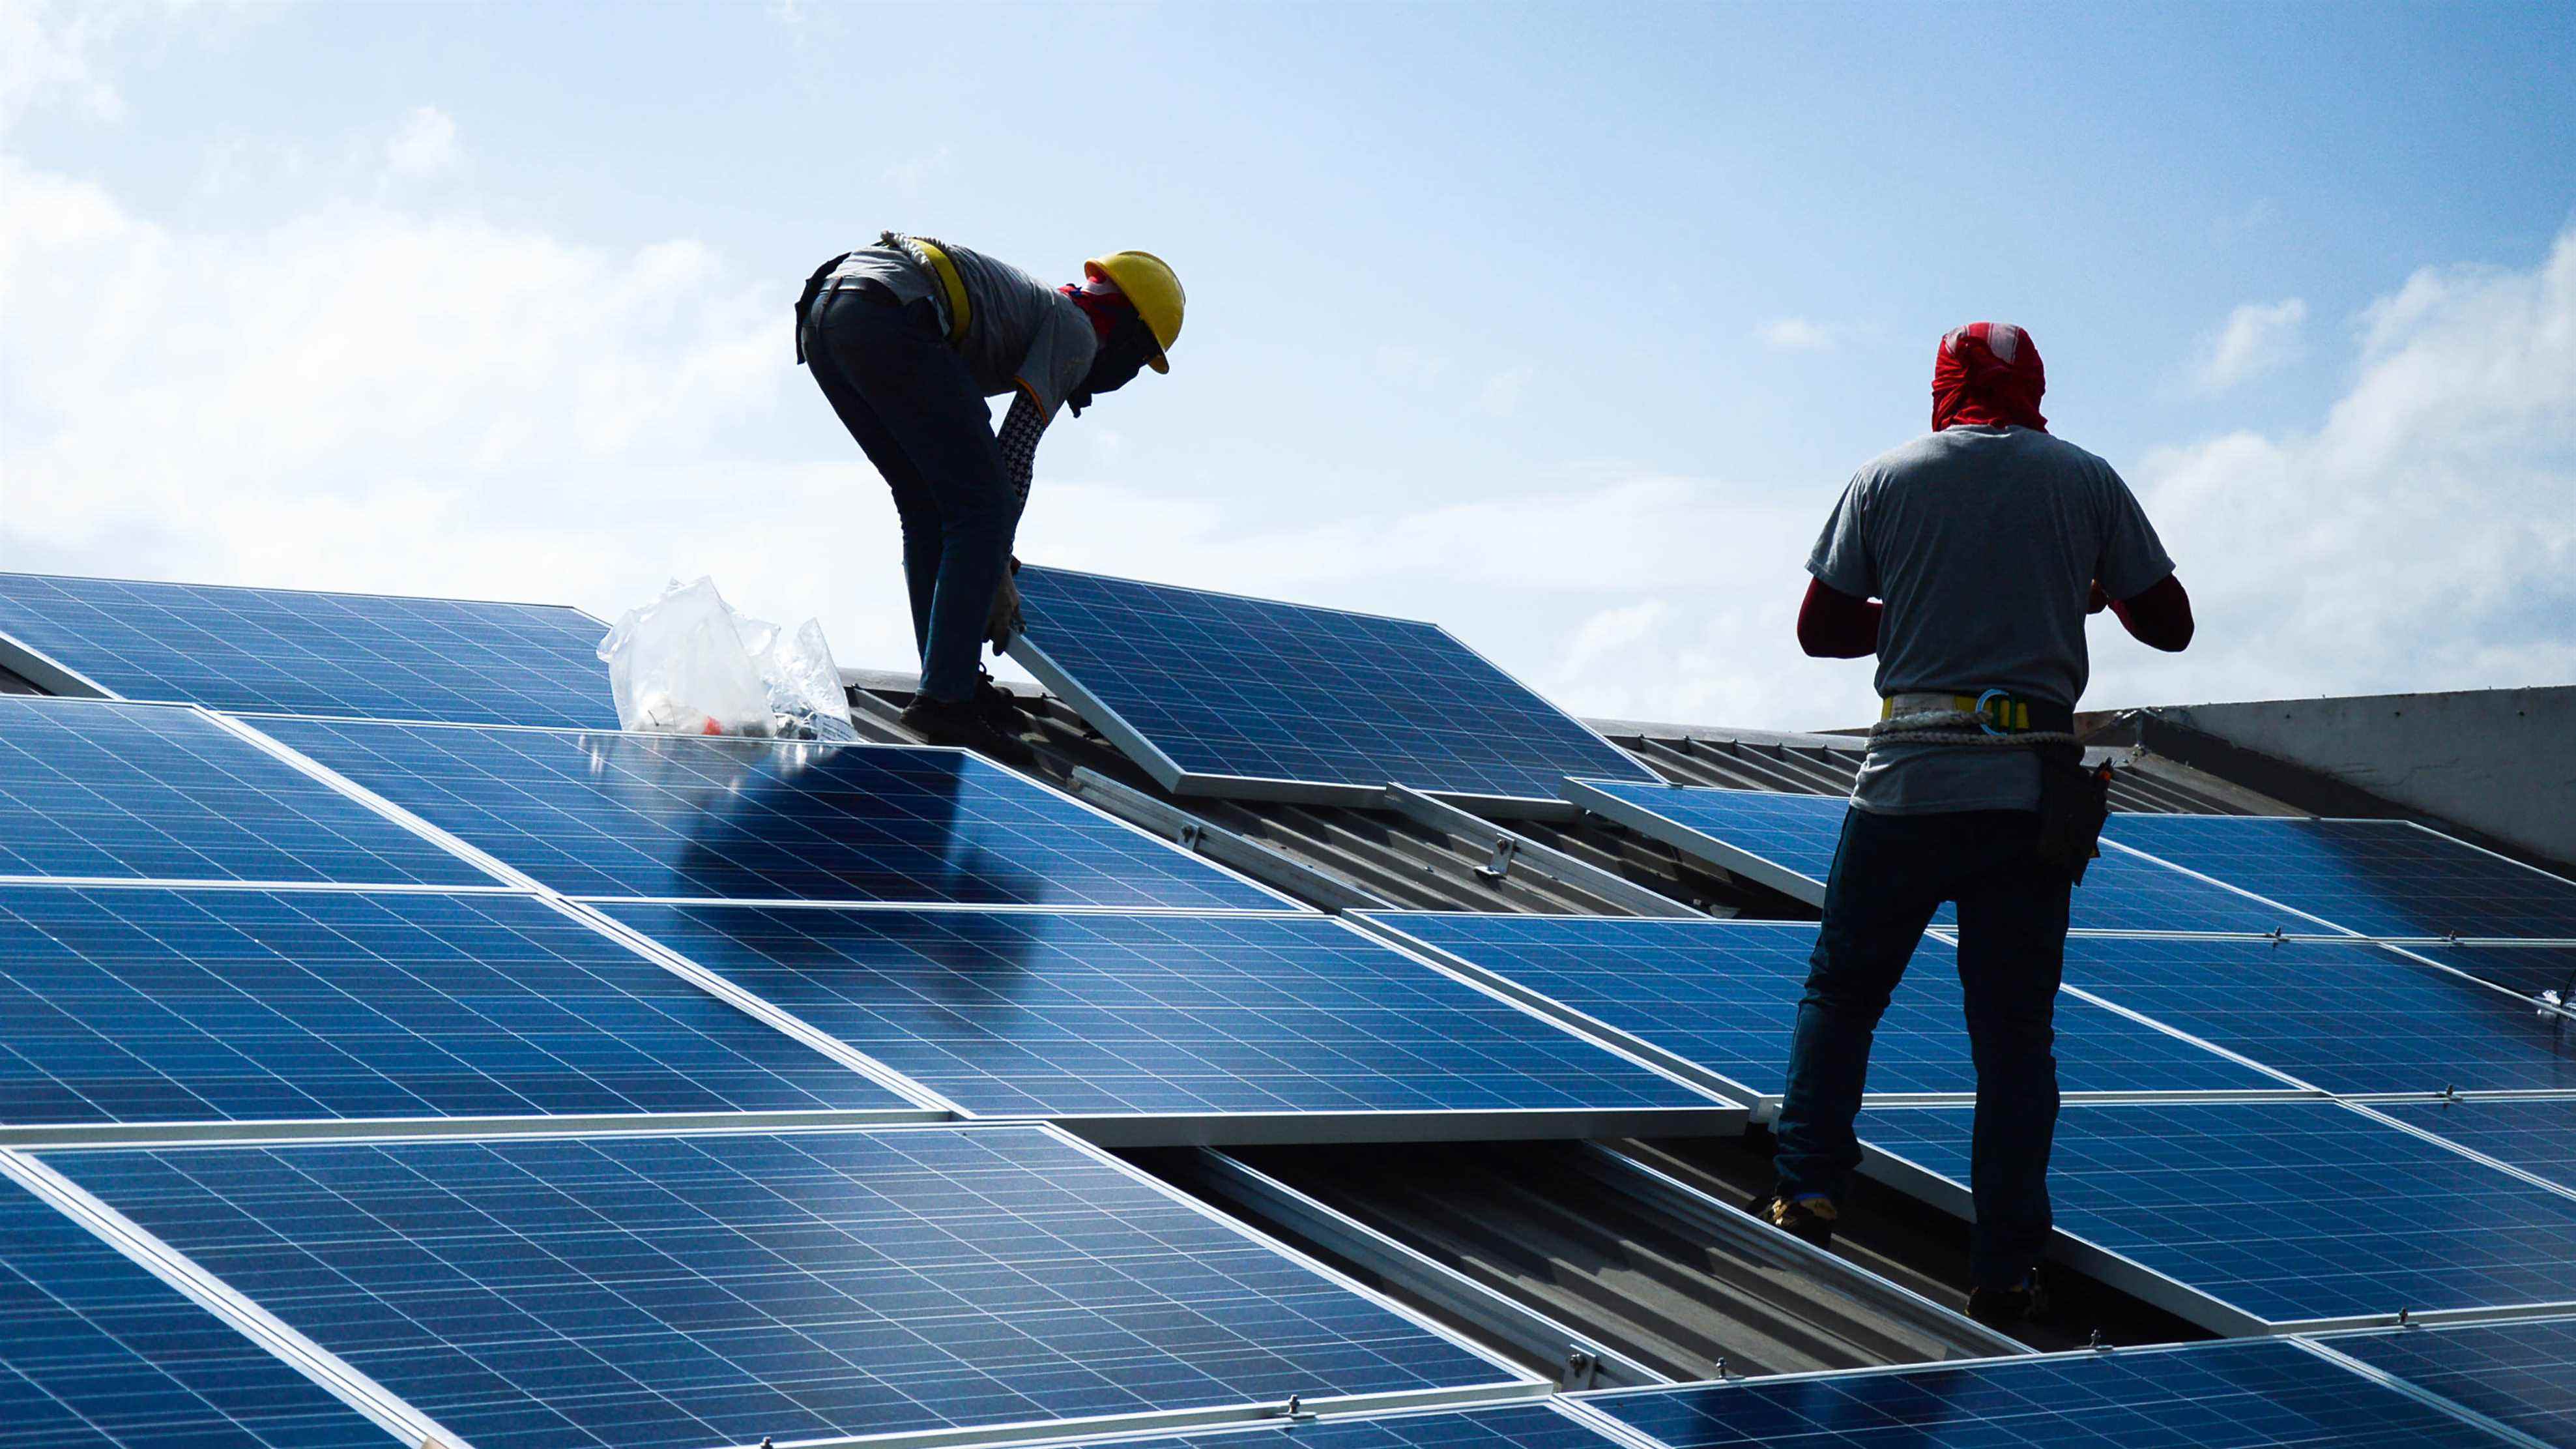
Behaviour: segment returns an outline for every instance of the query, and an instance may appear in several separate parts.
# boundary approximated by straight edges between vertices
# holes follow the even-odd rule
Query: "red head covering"
[[[1956,425],[2015,425],[2045,432],[2046,420],[2037,409],[2045,387],[2044,366],[2034,342],[2022,329],[2011,324],[1978,321],[1945,334],[1937,351],[1932,386],[1932,428],[1937,431]]]

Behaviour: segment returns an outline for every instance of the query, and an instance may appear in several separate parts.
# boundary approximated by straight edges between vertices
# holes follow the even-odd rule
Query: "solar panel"
[[[55,692],[79,692],[82,680],[121,698],[189,702],[222,709],[386,718],[613,728],[618,724],[604,666],[596,656],[605,626],[566,607],[0,573],[0,661]]]
[[[2372,1109],[2576,1192],[2576,1098],[2525,1099],[2473,1099],[2445,1102],[2379,1103]]]
[[[1463,1411],[1410,1412],[1379,1417],[1339,1417],[1283,1426],[1273,1424],[1192,1434],[1118,1439],[1110,1442],[1139,1449],[1613,1449],[1621,1443],[1571,1415],[1543,1403]]]
[[[2067,983],[2334,1093],[2576,1088],[2576,1044],[2565,1023],[2543,1020],[2527,1002],[2364,943],[2073,937],[2066,948]]]
[[[21,1124],[909,1108],[905,1100],[548,906],[525,897],[0,886],[0,1123]]]
[[[2056,1355],[1964,1365],[1755,1380],[1718,1385],[1610,1393],[1586,1398],[1585,1404],[1673,1449],[2066,1449],[2069,1445],[2124,1449],[2489,1449],[2503,1439],[2292,1342],[2273,1340]]]
[[[610,905],[608,912],[978,1115],[1177,1115],[1220,1113],[1570,1113],[1565,1132],[1583,1133],[1581,1113],[1646,1109],[1708,1110],[1710,1101],[1687,1087],[1620,1058],[1325,917],[1206,917]]]
[[[2065,1110],[2056,1127],[2050,1179],[2058,1232],[2095,1252],[2078,1256],[2091,1271],[2220,1331],[2248,1331],[2283,1323],[2576,1301],[2576,1260],[2563,1247],[2576,1228],[2576,1200],[2527,1183],[2335,1102],[2310,1099],[2176,1105],[2089,1105]],[[1946,1180],[1950,1204],[1964,1212],[1972,1115],[1962,1108],[1870,1109],[1859,1123],[1863,1141]],[[2162,1281],[2130,1281],[2138,1267]],[[1904,1177],[1877,1163],[1874,1175]],[[2170,1292],[2175,1283],[2206,1297]]]
[[[1042,1127],[987,1127],[792,1134],[730,1134],[53,1152],[46,1162],[477,1449],[686,1449],[1244,1404],[1513,1384],[1522,1379],[1145,1178]]]
[[[1009,652],[1166,786],[1179,793],[1328,797],[1399,783],[1435,793],[1554,801],[1560,778],[1571,773],[1651,781],[1652,773],[1436,625],[1031,566],[1017,575],[1027,630]]]
[[[1295,903],[963,751],[885,746],[823,745],[641,734],[543,731],[260,718],[260,729],[549,886],[570,895],[1275,910]]]
[[[289,883],[492,886],[493,878],[430,840],[416,836],[243,740],[194,710],[0,695],[0,877],[249,880]]]
[[[2576,1319],[2555,1319],[2439,1327],[2414,1327],[2387,1333],[2340,1335],[2324,1341],[2330,1348],[2562,1449],[2576,1449]]]
[[[1814,924],[1674,919],[1420,913],[1368,913],[1438,953],[1494,974],[1769,1100],[1784,1092],[1791,1032],[1817,934]],[[2289,1084],[2077,998],[2059,998],[2057,1050],[2062,1088],[2074,1092],[2285,1090]],[[1875,1034],[1868,1081],[1873,1093],[1973,1093],[1975,1084],[1953,947],[1927,937]]]
[[[2402,821],[2160,815],[2116,815],[2107,833],[2123,843],[2372,937],[2519,937],[2576,940],[2576,884]]]
[[[2576,1001],[2576,948],[2532,945],[2418,945],[2406,947],[2407,952],[2523,995],[2538,997],[2554,992],[2561,1001]]]
[[[110,1446],[119,1449],[394,1449],[389,1434],[12,1181],[0,1180],[0,1446],[16,1449],[65,1449]]]
[[[1709,863],[1813,904],[1821,905],[1849,803],[1844,797],[1579,780],[1568,782],[1565,798]],[[2279,929],[2322,932],[2329,928],[2143,858],[2106,848],[2072,894],[2071,925],[2080,930],[2264,933]],[[1955,911],[1944,905],[1935,922],[1955,922]]]

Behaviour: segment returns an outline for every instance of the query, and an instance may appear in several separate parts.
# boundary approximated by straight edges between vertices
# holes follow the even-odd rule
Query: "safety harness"
[[[1870,744],[1918,744],[2029,748],[2037,755],[2040,769],[2040,859],[2079,885],[2091,860],[2099,856],[2099,837],[2109,814],[2108,795],[2115,771],[2107,761],[2089,770],[2083,763],[2082,739],[2074,733],[2072,708],[2051,701],[2023,699],[1996,688],[1978,694],[1904,693],[1883,699],[1881,720],[1868,731]]]

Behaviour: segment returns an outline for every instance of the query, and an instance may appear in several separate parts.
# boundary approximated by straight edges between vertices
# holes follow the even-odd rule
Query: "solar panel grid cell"
[[[2506,1441],[2285,1340],[2108,1353],[1620,1394],[1591,1399],[1589,1405],[1673,1449],[2169,1449],[2484,1449]]]
[[[577,610],[552,606],[0,574],[0,631],[125,698],[195,702],[220,709],[612,728],[617,721],[597,649],[604,628]]]
[[[678,1449],[1283,1400],[1509,1383],[1514,1376],[1121,1169],[1041,1130],[1008,1128],[56,1153],[50,1164],[480,1449]]]
[[[179,708],[0,696],[0,874],[49,878],[162,879],[489,887],[496,883],[476,867],[279,761],[195,711]]]
[[[402,725],[259,717],[259,729],[565,895],[1243,910],[1291,909],[1293,903],[962,751],[884,746],[800,745],[676,736]]]
[[[2268,1323],[2576,1302],[2576,1262],[2561,1247],[2576,1230],[2576,1202],[2335,1103],[2311,1100],[2177,1105],[2094,1105],[2068,1109],[2059,1119],[2050,1162],[2056,1228]],[[1935,1108],[1868,1110],[1859,1124],[1862,1140],[1963,1187],[1969,1176],[1970,1112]]]
[[[2402,821],[2120,814],[2105,832],[2112,839],[2373,937],[2517,937],[2576,940],[2576,884]]]
[[[2404,1329],[2390,1333],[2338,1336],[2324,1341],[2333,1349],[2561,1449],[2576,1449],[2576,1320],[2559,1318],[2536,1321]]]
[[[390,1435],[18,1185],[0,1179],[0,1449],[393,1449]]]
[[[2065,980],[2072,985],[2335,1093],[2576,1088],[2576,1044],[2563,1024],[2541,1019],[2527,1003],[2364,943],[2080,937],[2068,941]]]
[[[2521,1100],[2500,1099],[2374,1104],[2373,1110],[2576,1192],[2576,1098],[2546,1098]],[[2571,1376],[2576,1376],[2576,1360],[2570,1360]]]
[[[1571,772],[1651,779],[1643,767],[1431,624],[1030,567],[1018,576],[1035,664],[1060,672],[1190,776],[1298,782],[1374,789],[1392,781],[1435,792],[1553,800],[1559,778]]]
[[[1370,918],[1768,1097],[1785,1091],[1788,1047],[1818,928],[1801,923],[1372,912]],[[2079,999],[2058,1002],[2056,1047],[2064,1090],[2079,1092],[2290,1090],[2291,1084]],[[1973,1093],[1975,1081],[1953,948],[1937,938],[1924,940],[1873,1039],[1868,1086],[1873,1093]]]
[[[1505,1112],[1708,1108],[1707,1099],[1323,917],[1259,918],[619,906],[608,913],[979,1115],[1387,1112]]]
[[[2576,947],[2479,945],[2414,945],[2406,947],[2407,952],[2523,995],[2537,997],[2554,992],[2562,1002],[2576,1002]]]
[[[1102,1441],[1139,1449],[1614,1449],[1618,1441],[1558,1410],[1540,1405],[1518,1405],[1479,1410],[1429,1413],[1413,1412],[1374,1418],[1335,1418],[1287,1427],[1266,1427],[1222,1432]]]
[[[904,1110],[905,1100],[538,901],[512,896],[0,887],[0,1121],[9,1124],[281,1120],[659,1112]]]

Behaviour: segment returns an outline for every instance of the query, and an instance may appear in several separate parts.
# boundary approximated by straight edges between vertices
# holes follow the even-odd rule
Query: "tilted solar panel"
[[[392,1435],[18,1185],[0,1179],[0,1445],[16,1449],[343,1449],[397,1449]]]
[[[2382,1333],[2340,1335],[2322,1340],[2328,1347],[2561,1449],[2576,1449],[2576,1319],[2554,1318],[2518,1322],[2411,1328]]]
[[[1584,1404],[1673,1449],[2179,1449],[2494,1449],[2506,1440],[2289,1341],[2271,1340],[2056,1355],[1981,1363],[1610,1393],[1585,1398]]]
[[[1822,904],[1848,803],[1843,797],[1572,779],[1565,798],[1702,860],[1813,904]],[[2328,933],[2332,928],[2106,845],[2073,893],[2069,921],[2078,930],[2232,933],[2301,932]],[[1955,909],[1944,905],[1934,918],[1943,925],[1955,921]]]
[[[2165,815],[2119,815],[2105,833],[2113,839],[2371,937],[2516,937],[2576,940],[2576,884],[2404,821]]]
[[[1791,1035],[1818,929],[1812,924],[1709,920],[1374,912],[1367,915],[1454,961],[1486,971],[1770,1100],[1783,1093]],[[2290,1084],[2075,997],[2059,998],[2056,1048],[2063,1091],[2075,1092],[2289,1090]],[[1976,1085],[1953,947],[1935,938],[1925,939],[1875,1034],[1868,1081],[1873,1094],[1972,1093]]]
[[[1201,1114],[1328,1113],[1564,1114],[1567,1135],[1584,1135],[1587,1113],[1709,1109],[1706,1098],[1324,917],[1206,917],[610,905],[607,912],[977,1114],[1197,1116]]]
[[[2529,1004],[2490,987],[2413,962],[2377,945],[2354,942],[2072,937],[2066,951],[2065,982],[2329,1091],[2353,1093],[2576,1088],[2576,1041],[2565,1022],[2542,1019]]]
[[[2576,1259],[2564,1247],[2576,1230],[2576,1200],[2525,1182],[2340,1103],[2313,1100],[2069,1107],[2056,1125],[2050,1183],[2061,1246],[2089,1271],[2221,1332],[2347,1318],[2394,1320],[2396,1313],[2576,1303]],[[1971,1113],[1950,1108],[1867,1110],[1859,1123],[1862,1140],[1948,1184],[1909,1181],[1900,1166],[1876,1160],[1865,1169],[1966,1211]]]
[[[597,648],[606,630],[598,621],[567,607],[0,573],[0,662],[58,692],[80,692],[80,679],[125,699],[197,703],[221,709],[401,719],[615,728],[616,713]]]
[[[262,717],[251,721],[265,732],[552,888],[571,895],[1273,910],[1295,904],[1028,780],[961,751],[887,746],[823,745],[643,734],[417,726]]]
[[[1017,575],[1027,628],[1009,652],[1139,763],[1176,793],[1321,798],[1398,783],[1438,794],[1554,801],[1560,777],[1570,773],[1652,781],[1653,773],[1433,624],[1030,566]]]
[[[175,707],[0,696],[0,877],[169,879],[401,885],[494,886],[494,878],[432,841],[412,833],[234,735],[197,711]]]
[[[0,886],[0,1123],[108,1123],[755,1111],[906,1110],[903,1098],[530,897]]]
[[[2529,945],[2444,945],[2417,944],[2403,948],[2409,953],[2526,996],[2541,997],[2553,992],[2562,1002],[2576,1002],[2576,947]]]
[[[1342,1417],[1284,1426],[1274,1424],[1190,1434],[1109,1441],[1131,1449],[1616,1449],[1620,1442],[1568,1413],[1543,1403],[1463,1411],[1412,1412],[1365,1418]]]
[[[478,1449],[677,1449],[1079,1418],[1083,1416],[1510,1385],[1525,1380],[1135,1173],[1042,1127],[932,1128],[846,1132],[50,1152],[50,1165]]]
[[[2576,1192],[2576,1098],[2496,1099],[2374,1104],[2372,1109]]]

